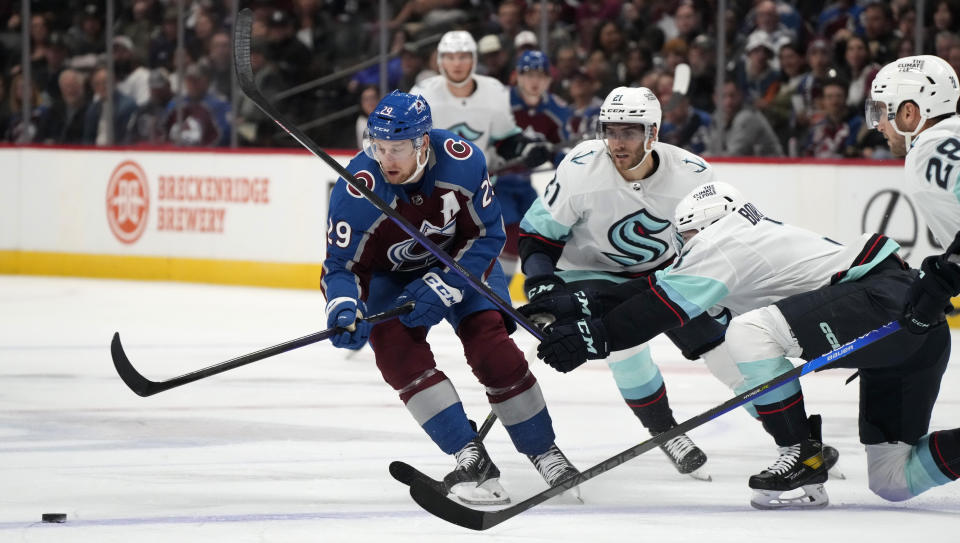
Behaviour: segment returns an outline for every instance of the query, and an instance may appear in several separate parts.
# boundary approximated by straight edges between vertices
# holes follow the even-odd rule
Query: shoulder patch
[[[473,149],[471,145],[461,140],[456,140],[452,138],[447,138],[443,144],[444,149],[452,158],[459,160],[467,160],[473,153]]]
[[[588,163],[588,159],[589,159],[597,152],[594,150],[587,151],[583,151],[572,156],[570,162],[575,163],[573,164],[583,165]]]
[[[694,173],[700,173],[706,170],[707,166],[704,160],[700,158],[693,155],[688,155],[683,158],[681,162],[684,164],[689,164],[692,169]]]
[[[373,191],[375,186],[375,178],[372,173],[366,170],[362,170],[355,173],[354,177],[358,180],[364,183],[369,190]],[[364,198],[363,194],[353,186],[347,182],[347,191],[352,197],[361,199]]]

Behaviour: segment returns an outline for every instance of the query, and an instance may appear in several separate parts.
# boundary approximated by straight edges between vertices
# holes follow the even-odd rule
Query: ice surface
[[[129,359],[146,377],[163,380],[322,329],[324,300],[318,292],[130,281],[0,276],[0,542],[360,542],[561,541],[737,542],[767,540],[779,542],[955,540],[960,524],[960,483],[940,487],[906,503],[887,504],[867,489],[864,453],[856,435],[857,385],[843,385],[850,370],[830,371],[803,377],[808,410],[824,414],[824,440],[841,450],[840,466],[848,478],[827,483],[832,504],[825,510],[763,512],[750,509],[747,478],[773,461],[775,449],[758,424],[739,409],[710,422],[689,434],[709,455],[710,484],[678,475],[658,450],[651,451],[583,485],[584,505],[551,501],[480,534],[463,529],[425,514],[386,472],[391,460],[401,459],[439,477],[453,464],[432,445],[379,376],[369,349],[350,358],[327,343],[313,345],[147,398],[136,397],[116,375],[109,354],[110,337],[119,330]],[[647,438],[620,398],[606,365],[594,362],[564,376],[537,362],[532,365],[547,398],[562,448],[575,463],[585,468]],[[652,345],[681,421],[721,402],[732,395],[699,365],[683,359],[672,345],[658,338]],[[430,334],[440,366],[457,386],[469,414],[479,421],[489,412],[481,388],[469,373],[456,337],[445,324]],[[543,488],[542,480],[526,459],[514,451],[502,427],[495,427],[486,443],[503,473],[502,483],[519,500]],[[960,355],[952,355],[931,428],[960,426]],[[67,512],[66,524],[40,524],[41,513]],[[535,344],[522,330],[514,336],[525,352]]]

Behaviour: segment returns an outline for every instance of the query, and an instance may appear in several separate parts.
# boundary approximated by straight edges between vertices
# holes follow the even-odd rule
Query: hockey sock
[[[778,446],[789,446],[798,443],[810,435],[810,426],[806,414],[802,392],[798,392],[782,400],[768,404],[754,404],[764,428],[774,439]]]
[[[625,398],[625,402],[640,420],[644,427],[648,429],[652,434],[659,434],[677,425],[672,413],[666,391],[665,384],[661,385],[653,394],[636,399]]]
[[[929,448],[929,452],[935,465],[943,474],[947,478],[952,481],[960,478],[960,428],[951,430],[933,432],[927,436],[927,440]]]

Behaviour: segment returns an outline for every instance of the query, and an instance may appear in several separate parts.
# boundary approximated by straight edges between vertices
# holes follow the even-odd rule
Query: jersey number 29
[[[333,219],[328,219],[327,242],[328,245],[334,244],[339,247],[344,248],[349,246],[352,230],[350,224],[345,221],[338,221],[334,226]],[[334,234],[336,235],[336,240],[332,239]]]

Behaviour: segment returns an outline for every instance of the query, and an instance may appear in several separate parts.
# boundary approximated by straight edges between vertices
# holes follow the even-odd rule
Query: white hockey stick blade
[[[672,90],[674,94],[678,94],[686,96],[688,91],[691,78],[691,70],[689,65],[685,63],[681,63],[676,66],[674,74],[674,81]]]

